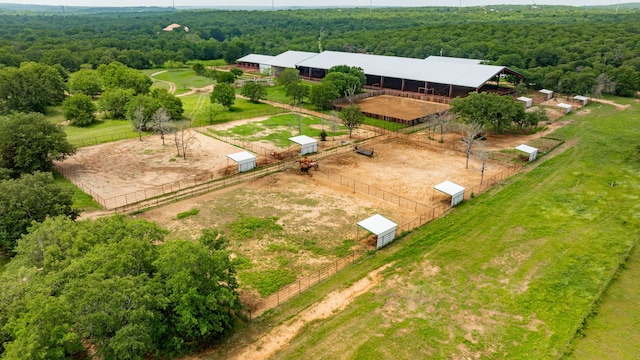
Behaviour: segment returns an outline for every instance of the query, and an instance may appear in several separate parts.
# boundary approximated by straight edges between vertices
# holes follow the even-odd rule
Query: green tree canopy
[[[234,104],[235,100],[235,91],[233,87],[227,84],[221,83],[223,84],[218,83],[214,88],[210,97],[211,103],[217,103],[221,104],[227,108],[230,108]]]
[[[255,82],[248,82],[241,88],[241,95],[242,95],[250,99],[250,101],[257,104],[260,100],[265,98],[267,93],[264,86]]]
[[[119,62],[113,62],[107,65],[100,65],[97,69],[98,73],[102,76],[102,81],[106,90],[110,90],[115,88],[130,89],[134,90],[135,94],[148,94],[152,85],[152,81],[150,77]]]
[[[463,123],[471,124],[472,123],[483,125],[491,128],[498,133],[502,132],[514,123],[521,123],[525,116],[524,107],[512,98],[494,93],[482,92],[483,93],[472,92],[467,97],[454,99],[451,103],[451,111],[459,117]]]
[[[175,357],[197,348],[223,334],[233,326],[236,312],[242,308],[236,292],[235,271],[228,252],[221,241],[211,242],[209,236],[198,242],[175,240],[163,242],[166,231],[147,221],[130,219],[122,215],[98,219],[75,222],[63,217],[50,218],[34,225],[18,244],[15,257],[0,276],[0,336],[5,342],[0,352],[4,358],[68,358],[84,350],[84,344],[90,344],[102,359],[144,359],[150,356]]]
[[[360,107],[356,105],[349,105],[341,110],[339,116],[341,120],[343,125],[349,129],[349,135],[351,138],[353,130],[357,129],[364,121],[364,116],[361,111]]]
[[[19,112],[36,112],[45,113],[47,106],[60,104],[64,100],[66,87],[60,74],[54,67],[42,64],[30,62],[31,63],[22,63],[19,68],[7,67],[9,68],[0,68],[0,113]]]
[[[328,70],[328,73],[337,72],[343,73],[357,78],[359,82],[359,86],[355,89],[355,93],[361,92],[365,85],[367,81],[366,76],[362,68],[354,66],[343,65],[339,65],[333,67]]]
[[[74,148],[67,140],[67,136],[62,128],[49,122],[42,114],[34,113],[28,114],[17,113],[0,118],[0,168],[8,168],[16,177],[24,173],[32,173],[38,171],[52,171],[54,160],[62,160],[76,152]]]
[[[353,91],[354,94],[358,93],[362,88],[360,81],[357,77],[346,73],[340,72],[330,72],[322,81],[323,85],[324,84],[332,85],[338,93],[340,97],[345,97],[349,95]]]
[[[49,173],[37,172],[33,174],[24,174],[20,178],[0,181],[0,252],[11,252],[21,235],[26,234],[33,221],[40,222],[51,216],[63,215],[75,220],[78,212],[72,208],[72,191],[54,182],[53,176]]]
[[[298,70],[291,68],[287,68],[280,72],[276,78],[276,82],[285,89],[285,94],[288,96],[292,96],[293,89],[301,82],[300,74]]]
[[[77,72],[71,75],[69,81],[69,87],[72,93],[79,93],[94,97],[99,94],[102,90],[102,79],[100,75],[96,70],[86,69],[82,69]]]
[[[309,97],[310,101],[317,109],[322,110],[330,110],[333,104],[333,100],[339,97],[339,93],[335,86],[331,83],[324,83],[316,85],[311,87]]]
[[[126,117],[127,105],[135,95],[134,89],[128,89],[114,88],[104,92],[100,98],[98,104],[99,111],[104,111],[108,118],[119,119]]]
[[[97,109],[90,96],[82,94],[77,94],[68,98],[64,101],[62,106],[65,119],[70,120],[72,125],[79,126],[87,126],[93,123],[96,119],[95,113]]]

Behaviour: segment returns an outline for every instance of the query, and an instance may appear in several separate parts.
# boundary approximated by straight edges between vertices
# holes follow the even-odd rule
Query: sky
[[[283,7],[302,6],[311,7],[328,6],[339,7],[356,6],[360,7],[379,6],[450,6],[454,7],[463,6],[477,6],[503,4],[534,5],[571,5],[576,6],[599,5],[612,5],[623,3],[635,2],[638,0],[145,0],[35,0],[0,0],[0,3],[77,6],[121,7],[140,6],[152,6],[171,7],[175,1],[175,7],[195,6],[200,7],[221,7],[238,6]]]

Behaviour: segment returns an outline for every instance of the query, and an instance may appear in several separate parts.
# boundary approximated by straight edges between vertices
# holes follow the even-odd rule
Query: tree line
[[[118,61],[132,68],[141,69],[161,66],[167,61],[187,62],[191,60],[224,59],[229,63],[248,53],[276,55],[287,50],[319,51],[330,50],[421,58],[436,55],[482,59],[491,64],[508,66],[524,74],[529,85],[535,88],[544,87],[570,93],[590,94],[594,91],[609,91],[626,97],[638,90],[638,73],[640,69],[640,50],[636,45],[640,38],[637,8],[625,8],[617,12],[612,8],[600,7],[586,8],[551,6],[494,6],[496,7],[440,8],[342,9],[263,11],[229,11],[211,10],[173,11],[76,13],[67,16],[14,14],[0,16],[3,26],[0,30],[0,65],[17,67],[27,61],[59,66],[68,72],[77,71],[84,64],[90,64],[92,68]],[[161,28],[173,22],[189,27],[166,32]],[[607,87],[612,83],[618,84],[615,88]]]

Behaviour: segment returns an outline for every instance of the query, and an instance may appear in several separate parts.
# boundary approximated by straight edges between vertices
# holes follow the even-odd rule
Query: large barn
[[[317,53],[288,51],[265,62],[278,72],[285,68],[298,68],[302,77],[310,79],[323,79],[331,67],[342,65],[354,66],[362,68],[367,78],[367,86],[373,88],[388,89],[445,96],[450,98],[476,91],[499,91],[507,93],[510,88],[498,88],[499,80],[508,74],[523,79],[522,75],[506,67],[482,64],[481,60],[433,56],[423,59],[328,51]],[[240,59],[244,63],[246,59],[254,54]]]

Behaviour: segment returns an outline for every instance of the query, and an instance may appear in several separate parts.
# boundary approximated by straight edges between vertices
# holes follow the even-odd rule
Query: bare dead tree
[[[196,135],[197,134],[194,130],[190,129],[189,122],[183,121],[178,124],[177,129],[174,133],[174,141],[177,149],[178,155],[183,157],[183,159],[187,159],[187,151],[191,142]]]
[[[162,140],[163,145],[165,145],[165,134],[171,133],[175,129],[171,121],[171,117],[164,108],[160,108],[152,115],[152,121],[151,126],[154,131],[159,134]]]
[[[481,162],[481,166],[480,171],[481,175],[480,184],[483,184],[483,178],[487,165],[487,161],[489,157],[489,154],[484,143],[485,142],[479,142],[476,147],[476,151],[473,151],[474,156],[477,160]]]
[[[466,162],[465,168],[468,169],[469,159],[475,146],[477,145],[479,135],[483,133],[484,127],[482,124],[476,123],[469,123],[460,125],[460,130],[462,134],[462,139],[465,144]]]
[[[445,112],[445,113],[438,116],[435,121],[440,130],[440,138],[439,142],[442,143],[444,142],[444,137],[449,130],[450,124],[453,120],[454,119],[454,115],[448,112]]]
[[[357,86],[353,85],[346,90],[346,97],[350,104],[350,105],[354,105],[355,103],[355,98]]]
[[[138,133],[139,137],[139,141],[142,141],[142,132],[144,131],[146,123],[146,117],[144,111],[144,107],[138,105],[133,111],[131,115],[129,115],[129,119],[132,123],[133,127]]]

